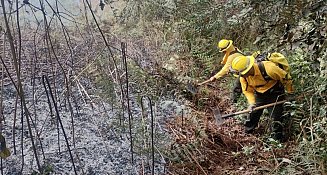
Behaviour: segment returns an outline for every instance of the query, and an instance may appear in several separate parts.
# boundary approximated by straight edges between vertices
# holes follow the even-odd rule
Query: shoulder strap
[[[245,80],[246,84],[245,92],[246,90],[247,92],[248,86],[248,82],[246,78],[242,78]],[[240,81],[241,75],[240,73],[237,78],[237,81]],[[241,84],[241,86],[242,86],[242,85]],[[241,89],[242,89],[242,88],[241,87]]]
[[[262,62],[260,62],[262,61],[258,62],[258,66],[261,73],[264,79],[267,81],[272,79],[267,73],[265,68]]]

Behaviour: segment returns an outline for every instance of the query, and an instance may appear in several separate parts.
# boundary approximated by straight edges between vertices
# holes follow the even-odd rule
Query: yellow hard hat
[[[237,73],[241,73],[241,75],[243,75],[247,73],[252,67],[254,63],[255,59],[253,56],[240,56],[236,57],[232,62],[231,69],[232,72]]]
[[[218,52],[223,52],[227,50],[232,46],[233,41],[231,40],[230,40],[223,39],[219,41],[218,46],[218,48],[221,50]]]

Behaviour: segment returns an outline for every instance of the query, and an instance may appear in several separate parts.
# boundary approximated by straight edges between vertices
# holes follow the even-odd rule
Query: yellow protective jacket
[[[285,88],[288,93],[293,93],[294,89],[292,84],[292,80],[287,78],[287,72],[282,69],[279,67],[274,63],[270,61],[262,61],[263,65],[264,66],[268,76],[272,79],[268,80],[265,80],[261,73],[259,68],[257,64],[255,62],[253,66],[254,68],[254,75],[249,76],[245,78],[243,77],[240,78],[243,94],[245,95],[247,99],[249,104],[256,104],[255,99],[254,92],[256,91],[260,93],[264,93],[265,92],[271,88],[279,81],[283,84]]]
[[[230,52],[226,52],[226,54],[225,54],[221,63],[222,64],[224,65],[222,69],[216,74],[213,76],[217,79],[218,79],[222,77],[228,73],[233,60],[237,57],[239,56],[243,56],[243,55],[236,47],[235,50]]]

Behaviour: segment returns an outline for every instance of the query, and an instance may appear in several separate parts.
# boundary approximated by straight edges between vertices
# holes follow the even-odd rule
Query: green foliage
[[[169,85],[165,78],[159,76],[162,74],[163,73],[159,73],[160,75],[156,76],[152,76],[147,72],[142,69],[132,62],[129,62],[128,67],[129,73],[129,77],[130,85],[135,92],[142,95],[152,97],[152,101],[153,99],[154,101],[159,98],[163,94],[165,94]],[[167,88],[162,88],[162,87],[166,87]]]
[[[143,20],[151,21],[160,20],[167,20],[173,16],[175,8],[175,4],[171,1],[167,0],[137,0],[133,1],[129,1],[124,8],[121,15],[122,17],[120,21],[123,23],[134,24],[139,22]]]
[[[54,171],[52,165],[48,164],[44,164],[41,168],[41,172],[32,172],[32,175],[49,175],[53,173],[54,173]]]
[[[290,111],[291,117],[295,121],[294,124],[301,135],[296,137],[300,139],[297,151],[293,157],[297,163],[303,166],[311,174],[318,174],[324,171],[326,164],[327,166],[326,155],[326,141],[327,137],[326,126],[326,111],[327,107],[326,98],[326,78],[322,72],[327,68],[323,65],[317,65],[316,60],[311,56],[312,52],[307,53],[300,50],[297,51],[290,59],[292,70],[292,76],[294,80],[294,84],[297,89],[298,96],[300,96],[298,100],[290,105],[292,111]],[[319,64],[325,64],[322,60]],[[291,165],[287,166],[291,168]]]
[[[287,42],[295,42],[291,44],[292,51],[285,51],[290,63],[292,74],[297,95],[303,95],[299,99],[287,104],[287,109],[290,114],[292,129],[295,138],[304,138],[311,141],[309,142],[299,141],[300,146],[297,153],[293,158],[301,165],[304,164],[310,168],[315,167],[316,169],[308,172],[321,172],[326,164],[326,133],[324,119],[326,112],[326,57],[327,53],[324,39],[323,26],[326,26],[326,18],[321,10],[323,6],[321,1],[256,1],[252,0],[240,2],[241,1],[229,1],[225,4],[215,1],[205,0],[207,1],[178,1],[177,6],[177,16],[175,19],[179,22],[178,30],[181,34],[181,38],[187,46],[191,55],[199,64],[200,70],[204,75],[208,75],[220,61],[213,59],[218,57],[216,46],[217,41],[222,38],[233,39],[237,46],[246,51],[250,48],[254,48],[262,50],[275,51],[279,49],[288,48]],[[291,168],[295,172],[297,168],[289,164],[287,168],[281,167],[280,172],[290,172]],[[313,151],[307,151],[307,149],[311,149],[314,144]]]
[[[191,78],[207,77],[220,67],[221,58],[216,47],[218,40],[225,38],[234,40],[235,45],[246,53],[251,53],[256,50],[262,50],[283,52],[289,61],[296,91],[297,100],[287,103],[286,108],[290,116],[291,133],[298,145],[291,161],[287,160],[287,166],[279,166],[277,172],[281,174],[306,172],[310,174],[321,174],[326,168],[327,162],[326,149],[326,114],[327,108],[326,93],[327,64],[326,60],[327,54],[326,43],[326,6],[324,0],[299,0],[295,1],[273,0],[264,1],[250,0],[234,0],[228,1],[206,0],[181,0],[175,1],[165,0],[155,1],[148,0],[146,1],[136,1],[129,5],[126,9],[133,7],[138,20],[146,20],[151,21],[160,20],[164,21],[163,33],[165,33],[163,48],[167,51],[178,52],[182,59],[190,60],[194,64],[186,65],[190,68],[179,76],[187,76]],[[251,150],[247,148],[242,151],[246,154],[251,154]],[[229,87],[232,81],[227,81],[229,85],[221,84],[221,86]],[[176,71],[176,67],[173,67],[172,71]],[[200,106],[205,104],[199,101]]]
[[[248,156],[252,154],[254,152],[255,148],[255,146],[244,146],[243,148],[242,146],[243,153]]]
[[[235,31],[230,30],[233,26],[233,22],[228,21],[228,17],[233,15],[239,9],[233,1],[230,1],[226,4],[222,4],[212,0],[206,0],[204,1],[180,1],[176,3],[177,8],[177,12],[175,20],[179,21],[178,31],[182,32],[182,38],[185,42],[189,49],[193,51],[198,52],[197,50],[201,50],[206,52],[210,55],[215,55],[217,52],[216,48],[216,44],[220,38],[233,38],[232,36]],[[233,31],[233,32],[229,32],[227,31]]]
[[[87,76],[94,80],[94,82],[102,91],[98,94],[101,96],[110,101],[110,103],[114,104],[116,101],[115,87],[113,80],[111,80],[109,75],[107,72],[105,65],[107,65],[109,64],[107,58],[106,60],[105,56],[102,56],[102,57],[96,60],[94,65],[92,65],[88,68],[89,70],[88,74]]]
[[[294,133],[301,134],[296,136],[299,140],[299,144],[293,157],[296,163],[293,167],[292,164],[288,165],[287,170],[294,169],[298,166],[304,167],[309,174],[319,174],[323,172],[327,165],[326,156],[326,141],[327,137],[326,126],[326,111],[327,107],[326,94],[326,77],[324,73],[326,69],[325,62],[321,57],[327,53],[326,46],[319,55],[313,54],[316,49],[311,48],[311,52],[307,52],[308,47],[303,47],[302,49],[298,49],[293,55],[289,57],[292,70],[292,75],[298,98],[297,100],[289,104],[291,117],[293,120],[293,125],[296,132]],[[321,60],[318,63],[317,60]]]
[[[201,72],[201,75],[209,75],[217,72],[212,72],[216,69],[216,65],[218,65],[217,60],[216,58],[211,55],[208,54],[208,53],[198,50],[195,49],[194,52],[192,49],[191,53],[195,63],[198,66],[191,69],[194,71],[189,74],[198,74],[195,72]]]

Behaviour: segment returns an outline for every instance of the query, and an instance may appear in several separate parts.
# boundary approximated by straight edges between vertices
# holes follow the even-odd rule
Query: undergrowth
[[[263,120],[256,137],[249,137],[242,132],[240,121],[245,120],[240,116],[238,121],[216,128],[211,108],[218,107],[225,113],[230,113],[243,108],[246,104],[244,97],[233,108],[229,98],[234,78],[228,77],[206,86],[198,87],[200,93],[185,96],[192,104],[196,116],[183,116],[185,120],[177,119],[171,123],[171,131],[176,140],[167,156],[172,172],[179,174],[213,173],[227,173],[242,174],[246,172],[252,174],[262,173],[267,174],[324,174],[326,170],[326,95],[326,58],[327,54],[326,45],[326,6],[322,0],[296,1],[269,1],[261,2],[252,0],[244,1],[235,0],[231,1],[215,1],[211,0],[199,1],[158,1],[148,0],[140,2],[127,3],[126,14],[126,20],[122,20],[126,26],[133,28],[133,37],[138,38],[143,37],[147,44],[155,46],[155,50],[160,50],[156,55],[156,73],[149,75],[155,79],[150,79],[141,72],[135,71],[137,82],[145,82],[145,90],[155,96],[161,96],[164,89],[175,96],[182,95],[187,83],[196,83],[209,78],[222,67],[220,63],[222,56],[216,47],[218,41],[224,38],[233,40],[235,45],[248,55],[257,50],[282,52],[289,61],[296,91],[295,95],[296,99],[285,104],[287,122],[286,127],[289,140],[284,144],[275,143],[266,133],[270,120]],[[208,160],[208,156],[223,157],[224,161],[216,159]],[[137,14],[134,18],[128,14]],[[164,87],[159,90],[153,87]]]

